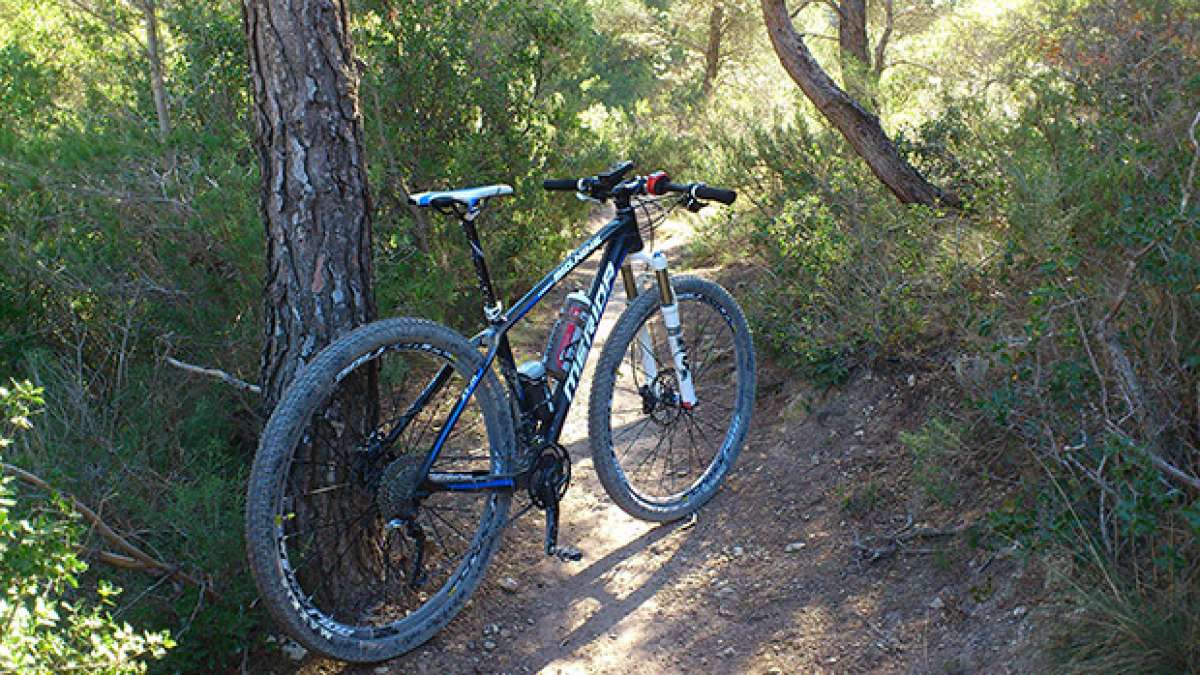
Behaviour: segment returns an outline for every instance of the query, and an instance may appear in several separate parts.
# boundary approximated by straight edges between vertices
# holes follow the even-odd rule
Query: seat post
[[[460,221],[471,250],[471,255],[484,305],[483,310],[489,324],[495,324],[501,322],[502,304],[497,298],[475,225],[475,220],[482,212],[482,206],[480,201],[473,201],[460,216]]]

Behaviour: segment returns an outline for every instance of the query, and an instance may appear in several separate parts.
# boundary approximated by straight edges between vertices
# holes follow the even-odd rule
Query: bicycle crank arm
[[[559,509],[557,500],[553,500],[546,505],[545,511],[546,521],[545,548],[546,555],[556,557],[565,562],[574,562],[582,559],[582,551],[570,546],[559,546],[557,542],[559,525]]]

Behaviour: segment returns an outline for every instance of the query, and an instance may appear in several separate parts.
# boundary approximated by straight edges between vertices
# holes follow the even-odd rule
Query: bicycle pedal
[[[549,554],[564,562],[576,562],[581,560],[583,556],[582,552],[577,548],[569,546],[553,546],[549,552]]]

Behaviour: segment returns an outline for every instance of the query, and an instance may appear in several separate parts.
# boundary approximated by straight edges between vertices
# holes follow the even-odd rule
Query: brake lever
[[[689,194],[685,194],[679,202],[684,205],[687,210],[693,213],[697,213],[708,204],[697,199]]]
[[[576,198],[581,201],[591,202],[599,204],[603,204],[603,200],[593,197],[585,193],[577,191],[575,194]]]

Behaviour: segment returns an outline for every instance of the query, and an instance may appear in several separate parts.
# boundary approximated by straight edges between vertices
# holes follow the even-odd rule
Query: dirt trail
[[[1044,584],[1007,552],[971,548],[965,536],[915,536],[959,529],[982,516],[969,510],[946,512],[908,496],[910,460],[896,433],[918,425],[932,396],[923,372],[862,373],[839,391],[817,397],[760,355],[759,386],[753,429],[737,466],[715,499],[692,522],[657,526],[632,519],[609,501],[593,472],[586,435],[587,385],[573,407],[564,439],[574,462],[574,480],[564,501],[561,540],[585,552],[579,563],[560,563],[541,555],[541,512],[533,511],[506,532],[501,549],[480,589],[460,615],[427,645],[397,660],[365,668],[310,657],[298,668],[301,673],[616,673],[1027,672],[1038,669],[1029,644],[1044,611],[1036,605]],[[623,293],[616,294],[599,335],[603,337],[624,306]],[[678,232],[667,246],[676,250],[687,234]],[[720,279],[736,294],[737,279]]]

